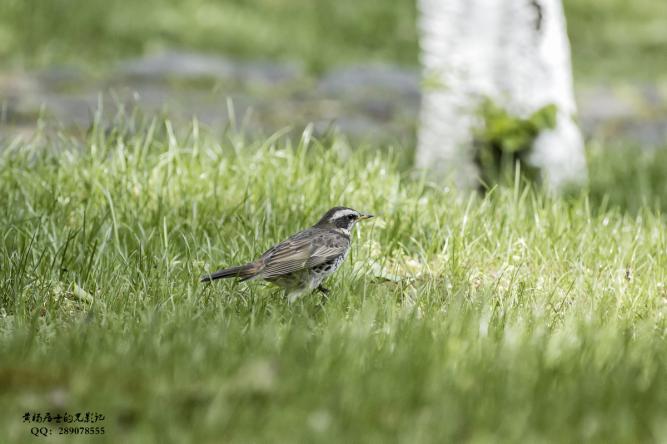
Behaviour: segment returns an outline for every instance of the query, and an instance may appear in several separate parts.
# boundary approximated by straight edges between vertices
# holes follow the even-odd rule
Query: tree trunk
[[[473,159],[472,128],[482,124],[478,111],[481,99],[489,99],[517,117],[526,117],[546,105],[555,104],[558,110],[556,128],[542,132],[535,140],[528,162],[541,169],[545,182],[556,189],[570,183],[580,183],[587,179],[582,137],[573,119],[576,112],[572,81],[569,43],[567,38],[564,14],[560,0],[418,0],[420,12],[421,53],[425,84],[421,112],[421,123],[418,136],[417,166],[434,171],[438,176],[452,176],[460,186],[473,186],[478,178]]]

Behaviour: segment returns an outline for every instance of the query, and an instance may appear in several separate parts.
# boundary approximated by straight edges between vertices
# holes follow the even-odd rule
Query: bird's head
[[[356,222],[374,217],[373,215],[360,212],[350,208],[344,207],[334,207],[326,212],[315,226],[337,228],[341,229],[349,233]]]

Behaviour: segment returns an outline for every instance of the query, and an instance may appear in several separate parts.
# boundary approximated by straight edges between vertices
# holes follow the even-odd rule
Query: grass
[[[584,81],[616,81],[625,79],[645,81],[654,81],[658,79],[663,82],[667,80],[665,73],[667,69],[663,55],[667,49],[667,3],[648,0],[629,2],[622,0],[585,0],[563,0],[568,22],[568,31],[571,42],[573,63],[576,77]]]
[[[119,58],[138,55],[148,51],[177,47],[200,51],[215,52],[250,58],[282,58],[303,60],[311,70],[318,71],[336,64],[365,60],[386,60],[417,64],[416,9],[412,1],[398,0],[389,8],[380,0],[325,2],[314,2],[307,0],[198,0],[172,1],[148,0],[140,2],[121,0],[102,1],[54,0],[46,3],[39,0],[2,0],[7,11],[0,15],[0,35],[6,35],[4,48],[0,45],[0,57],[19,63],[44,64],[70,62],[97,65]],[[77,14],[70,13],[76,7]]]
[[[302,0],[146,0],[139,2],[124,0],[0,0],[0,63],[6,66],[43,66],[77,64],[103,70],[116,60],[167,48],[177,48],[226,54],[250,58],[283,58],[303,61],[312,71],[322,71],[341,64],[371,61],[380,61],[418,66],[418,50],[415,0],[393,0],[389,9],[383,0],[340,0],[333,2]],[[565,0],[575,71],[579,80],[602,81],[624,79],[649,80],[664,79],[667,35],[667,3],[650,0]]]
[[[202,128],[175,129],[166,121],[120,120],[109,132],[95,126],[85,141],[62,138],[5,142],[0,159],[0,399],[2,442],[34,442],[23,412],[96,411],[105,414],[105,434],[86,437],[92,442],[493,442],[664,442],[667,438],[667,229],[662,209],[667,201],[667,179],[658,174],[662,154],[603,156],[595,146],[590,150],[591,189],[566,198],[550,196],[519,182],[494,189],[483,197],[433,185],[408,169],[394,149],[350,148],[343,139],[290,141],[278,136],[254,142],[230,131],[224,139],[211,138]],[[381,216],[356,232],[352,254],[328,284],[333,293],[325,304],[319,296],[306,297],[290,307],[277,291],[258,283],[201,285],[198,276],[219,266],[245,261],[295,231],[313,223],[326,208],[343,203]],[[630,172],[641,169],[653,182],[638,183]]]

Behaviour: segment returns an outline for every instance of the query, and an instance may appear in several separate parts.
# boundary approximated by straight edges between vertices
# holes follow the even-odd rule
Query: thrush
[[[272,247],[253,262],[220,270],[208,275],[203,275],[200,282],[209,282],[224,278],[237,278],[241,281],[260,279],[273,283],[285,289],[290,303],[306,292],[316,289],[326,294],[330,291],[322,285],[323,281],[338,269],[349,253],[351,242],[351,230],[358,221],[375,217],[370,214],[363,213],[347,207],[334,207],[327,211],[315,225],[293,235],[284,241]]]

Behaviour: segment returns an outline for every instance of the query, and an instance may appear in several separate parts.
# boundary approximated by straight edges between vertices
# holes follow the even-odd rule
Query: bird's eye
[[[350,220],[352,220],[356,219],[356,216],[352,214],[350,215],[349,215],[346,217]]]

